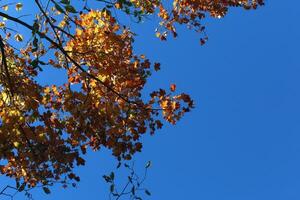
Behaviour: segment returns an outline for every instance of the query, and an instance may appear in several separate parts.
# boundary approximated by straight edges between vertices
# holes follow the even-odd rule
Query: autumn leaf
[[[5,26],[5,22],[0,22],[0,28],[4,28]]]
[[[208,16],[216,18],[225,17],[230,7],[238,7],[244,9],[254,9],[263,4],[263,0],[251,1],[245,0],[221,1],[209,1],[175,0],[169,2],[153,0],[116,1],[112,4],[103,1],[101,7],[82,8],[74,0],[48,1],[47,9],[38,1],[34,1],[38,9],[32,9],[32,13],[26,16],[9,12],[0,12],[1,18],[0,27],[4,34],[0,41],[2,64],[0,80],[0,156],[5,164],[1,165],[1,174],[11,177],[30,189],[40,185],[46,194],[51,193],[47,183],[56,182],[70,182],[73,186],[81,178],[74,172],[75,167],[85,165],[83,154],[108,148],[118,161],[130,160],[136,152],[140,152],[143,146],[142,137],[146,134],[154,134],[166,123],[176,124],[185,114],[195,107],[191,97],[184,93],[173,95],[177,91],[175,83],[170,85],[170,92],[163,88],[149,93],[150,97],[146,98],[145,88],[150,77],[160,70],[160,64],[152,62],[149,56],[136,54],[134,40],[140,35],[133,32],[127,25],[117,18],[115,9],[140,22],[150,15],[157,14],[160,22],[154,32],[159,39],[165,40],[170,36],[177,37],[177,25],[183,25],[198,32],[201,44],[205,44],[207,37],[203,23],[203,19]],[[58,84],[56,79],[46,85],[41,79],[41,71],[46,68],[47,70],[56,69],[58,78],[63,74],[65,78]],[[1,7],[4,11],[8,11],[9,6],[15,5],[16,11],[21,11],[24,4],[9,1]],[[111,183],[114,178],[114,174],[103,177]],[[156,55],[160,56],[159,49],[154,49]],[[24,42],[24,36],[30,38],[28,42]],[[148,162],[145,167],[149,168],[152,162]]]
[[[175,84],[172,84],[170,85],[170,89],[173,93],[176,89],[176,85]]]
[[[23,41],[23,36],[20,34],[16,34],[14,37],[16,41],[21,42]]]
[[[3,7],[2,5],[2,9],[5,11],[8,11],[9,7],[8,5],[4,5]]]
[[[15,7],[16,10],[18,11],[22,10],[23,6],[23,4],[21,3],[17,3]]]

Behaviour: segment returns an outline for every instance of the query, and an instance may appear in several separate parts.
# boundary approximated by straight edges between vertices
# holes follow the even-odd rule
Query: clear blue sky
[[[179,90],[190,93],[196,103],[196,108],[175,126],[167,126],[153,137],[147,136],[143,138],[144,144],[143,152],[134,157],[137,165],[142,166],[148,159],[153,162],[146,184],[152,193],[151,200],[294,200],[300,199],[300,63],[300,29],[299,25],[300,15],[300,1],[268,1],[266,6],[256,11],[247,12],[233,9],[225,19],[206,20],[209,42],[204,46],[199,46],[198,37],[194,32],[180,29],[178,38],[163,42],[158,41],[154,36],[155,25],[151,22],[146,22],[133,28],[139,33],[136,42],[136,52],[145,53],[150,59],[162,62],[162,71],[154,75],[145,91],[162,86],[167,87],[171,83],[176,83]],[[66,189],[56,188],[48,197],[37,190],[33,192],[35,199],[53,200],[62,199],[80,200],[85,199],[93,200],[106,199],[108,190],[100,177],[115,165],[108,152],[91,153],[87,160],[87,166],[79,169],[82,179],[77,189]],[[8,180],[1,178],[1,184]],[[16,199],[23,199],[22,194]]]

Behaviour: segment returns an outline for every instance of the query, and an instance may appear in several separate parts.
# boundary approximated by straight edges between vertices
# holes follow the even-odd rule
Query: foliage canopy
[[[117,0],[113,1],[99,0],[82,0],[77,2],[69,0],[33,0],[38,11],[25,20],[19,13],[25,5],[8,1],[0,1],[2,10],[0,14],[4,19],[0,24],[2,33],[0,37],[1,62],[0,75],[0,145],[1,173],[16,179],[18,187],[25,186],[31,188],[40,184],[45,186],[55,182],[77,181],[81,179],[73,172],[74,166],[86,164],[83,156],[89,148],[98,150],[104,147],[112,150],[113,155],[120,160],[130,160],[132,155],[143,147],[139,137],[147,132],[152,134],[163,126],[161,114],[166,121],[174,124],[195,105],[187,93],[176,94],[176,87],[173,83],[168,90],[160,89],[151,93],[148,101],[142,95],[142,91],[151,73],[160,69],[160,63],[152,63],[143,55],[136,55],[133,51],[133,43],[135,35],[126,24],[119,24],[114,13],[121,12],[139,22],[149,15],[157,15],[160,20],[155,35],[161,40],[166,40],[168,35],[177,36],[176,26],[183,25],[200,33],[200,43],[204,44],[207,39],[201,20],[208,15],[217,18],[223,18],[230,7],[240,7],[246,9],[254,9],[263,4],[263,0],[173,0],[172,2],[156,0]],[[57,68],[68,77],[64,84],[43,85],[36,80],[44,66]],[[19,24],[30,31],[30,36],[12,29],[12,24]],[[16,49],[16,40],[22,47]],[[10,11],[13,6],[16,11]]]

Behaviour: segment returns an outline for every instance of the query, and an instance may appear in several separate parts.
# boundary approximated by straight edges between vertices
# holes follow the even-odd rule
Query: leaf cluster
[[[44,2],[40,0],[34,0],[33,3],[39,11],[31,20],[25,20],[18,14],[25,4],[11,2],[1,6],[0,16],[6,20],[0,23],[1,34],[0,39],[1,60],[0,73],[0,159],[4,161],[0,168],[1,174],[14,178],[18,187],[32,188],[42,184],[45,193],[51,193],[47,186],[55,182],[60,182],[66,187],[70,181],[75,185],[81,178],[73,172],[76,166],[85,165],[84,154],[90,149],[97,151],[107,147],[119,161],[131,159],[134,154],[142,149],[141,136],[147,133],[153,134],[164,125],[163,118],[173,125],[195,106],[188,94],[177,92],[175,83],[168,89],[158,89],[150,93],[147,99],[142,91],[150,76],[160,69],[160,64],[151,62],[145,55],[137,55],[133,49],[135,35],[126,24],[120,24],[114,13],[121,12],[140,21],[146,19],[150,15],[157,15],[161,21],[155,35],[165,41],[169,32],[177,37],[176,24],[183,24],[202,33],[205,31],[200,21],[208,14],[216,18],[224,17],[230,7],[241,7],[247,9],[254,9],[259,5],[263,5],[263,0],[179,0],[173,0],[171,5],[159,0],[119,0],[113,1],[93,0],[100,5],[91,9],[87,0],[77,2],[69,0],[48,0]],[[36,80],[45,67],[58,68],[67,78],[63,84],[54,84],[44,85]],[[13,29],[12,24],[17,24],[28,30],[30,34]],[[7,13],[11,5],[15,7],[16,13]],[[205,42],[207,38],[202,38],[201,43]],[[106,180],[113,179],[110,175]]]

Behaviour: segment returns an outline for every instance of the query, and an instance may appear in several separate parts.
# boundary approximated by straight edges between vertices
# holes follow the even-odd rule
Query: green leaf
[[[42,61],[41,61],[37,58],[35,59],[34,60],[30,62],[30,64],[33,68],[37,68],[41,71],[43,71],[41,67],[40,68],[39,64],[47,64],[45,63]]]
[[[18,186],[18,191],[21,192],[25,189],[26,185],[26,183],[23,183],[19,188]]]
[[[43,187],[43,191],[47,194],[50,194],[51,192],[49,188],[45,187]]]
[[[151,193],[147,190],[145,190],[145,193],[149,196],[151,196]]]
[[[34,43],[32,43],[34,47],[38,47],[38,40],[35,36],[33,42]]]
[[[16,188],[19,188],[20,187],[20,183],[18,179],[16,181]]]
[[[145,168],[148,169],[151,165],[151,161],[148,161],[146,164]]]
[[[114,172],[111,172],[110,177],[111,180],[114,180],[114,176],[115,178]]]
[[[39,60],[38,63],[42,65],[46,65],[46,63],[42,61]]]
[[[38,22],[39,21],[35,20],[33,26],[32,25],[33,28],[32,33],[33,35],[37,33],[39,31],[39,27],[40,27]]]
[[[61,0],[60,2],[63,4],[70,4],[70,0]]]
[[[115,185],[113,183],[110,187],[110,192],[113,192],[114,191]]]
[[[117,169],[121,167],[121,162],[119,162],[117,166]]]
[[[71,13],[77,13],[77,12],[74,7],[70,5],[66,5],[65,7],[66,11],[70,12]]]
[[[62,13],[64,13],[64,10],[63,9],[59,4],[55,3],[55,6],[56,10],[57,10]]]
[[[33,68],[37,68],[38,66],[38,61],[39,63],[38,59],[34,59],[34,60],[30,62],[30,64]]]
[[[103,179],[104,178],[106,182],[112,182],[110,177],[109,176],[103,175]]]

